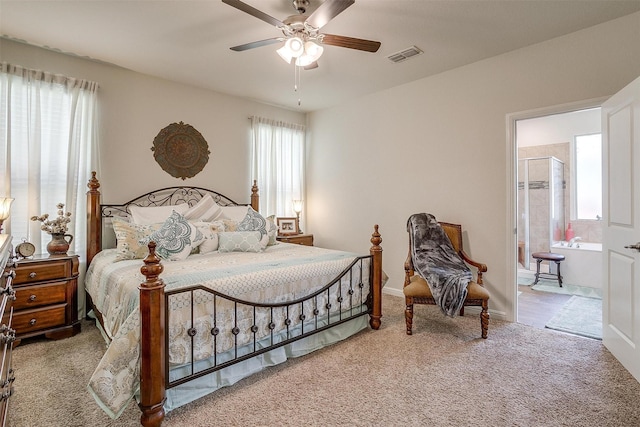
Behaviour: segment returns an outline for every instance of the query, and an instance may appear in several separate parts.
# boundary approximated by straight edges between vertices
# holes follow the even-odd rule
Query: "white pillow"
[[[201,200],[193,206],[186,210],[183,214],[186,219],[192,221],[212,222],[219,218],[222,214],[222,209],[213,199],[210,194],[205,194]]]
[[[236,232],[223,232],[219,233],[219,252],[261,252],[266,248],[268,241],[268,235],[261,236],[260,231],[238,231]]]
[[[244,219],[247,214],[250,206],[222,206],[222,217],[239,223]]]
[[[215,251],[217,251],[219,246],[219,238],[218,233],[225,231],[224,223],[221,221],[216,221],[212,222],[198,222],[194,223],[194,224],[202,234],[204,238],[203,242],[199,246],[199,253],[203,254]]]
[[[187,221],[180,213],[173,211],[160,228],[144,239],[140,240],[141,245],[146,245],[151,241],[156,242],[156,252],[161,258],[173,261],[187,258],[190,254],[193,248],[199,245],[204,240],[201,232],[192,224]]]
[[[150,224],[164,223],[174,210],[180,214],[184,214],[190,207],[184,202],[183,204],[166,206],[152,206],[146,207],[134,206],[130,206],[131,218],[131,222],[135,224],[147,225]]]

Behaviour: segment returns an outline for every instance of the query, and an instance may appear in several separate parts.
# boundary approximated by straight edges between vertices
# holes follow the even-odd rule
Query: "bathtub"
[[[602,289],[602,266],[603,262],[602,253],[602,244],[578,241],[571,247],[567,246],[566,242],[554,244],[551,249],[552,252],[564,255],[565,259],[561,264],[561,273],[563,277],[563,282],[569,284],[589,287],[591,288]]]

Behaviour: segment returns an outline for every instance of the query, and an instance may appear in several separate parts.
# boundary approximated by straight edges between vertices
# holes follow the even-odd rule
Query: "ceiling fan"
[[[243,51],[276,43],[285,42],[284,46],[276,51],[285,61],[290,63],[295,57],[295,64],[306,69],[317,68],[317,59],[322,55],[323,49],[322,45],[329,45],[371,52],[375,52],[380,48],[381,42],[330,34],[320,33],[321,28],[355,2],[355,0],[326,0],[310,15],[306,15],[306,8],[309,4],[309,0],[292,0],[293,5],[299,14],[290,16],[281,21],[239,0],[221,0],[227,4],[266,22],[274,26],[282,31],[283,36],[271,38],[235,46],[229,49],[236,51]]]

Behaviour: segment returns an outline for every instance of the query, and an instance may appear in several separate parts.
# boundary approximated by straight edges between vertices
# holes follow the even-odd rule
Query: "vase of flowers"
[[[73,240],[73,236],[67,233],[68,229],[68,225],[70,222],[71,212],[64,212],[64,203],[60,203],[55,207],[59,208],[57,212],[58,216],[54,219],[50,220],[48,214],[44,214],[40,216],[35,216],[31,217],[31,221],[40,221],[42,224],[40,229],[48,233],[53,237],[47,245],[47,250],[50,255],[62,255],[66,254]]]

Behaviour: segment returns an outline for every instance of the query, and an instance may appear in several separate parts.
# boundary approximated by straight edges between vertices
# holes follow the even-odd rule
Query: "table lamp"
[[[0,234],[2,231],[2,226],[4,221],[8,218],[9,218],[11,205],[14,200],[13,198],[0,197]]]
[[[298,230],[300,234],[302,234],[302,230],[300,228],[300,214],[302,210],[303,204],[303,200],[292,200],[293,210],[296,213],[298,225]]]

